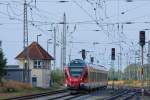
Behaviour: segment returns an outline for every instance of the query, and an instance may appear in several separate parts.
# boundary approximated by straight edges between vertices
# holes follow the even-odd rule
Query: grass
[[[19,83],[21,82],[9,81],[5,81],[3,87],[0,87],[0,100],[9,98],[13,97],[26,95],[38,93],[49,91],[51,91],[62,88],[59,84],[55,83],[55,84],[52,85],[54,86],[45,89],[43,88],[38,87],[34,88],[32,88],[29,84]]]
[[[121,87],[125,86],[130,87],[138,87],[136,88],[141,87],[141,81],[133,80],[121,80],[119,81],[114,81],[115,86]],[[146,87],[148,83],[148,81],[144,81],[144,86]],[[111,86],[113,81],[109,81],[108,84],[109,85]]]

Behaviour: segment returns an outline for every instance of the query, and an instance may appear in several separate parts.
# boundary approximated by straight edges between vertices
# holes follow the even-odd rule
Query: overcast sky
[[[116,69],[118,65],[118,54],[120,50],[118,42],[121,41],[122,53],[122,65],[123,69],[128,63],[135,63],[135,50],[139,49],[138,43],[139,39],[139,31],[145,29],[149,29],[150,19],[150,11],[149,13],[150,5],[149,0],[135,0],[132,2],[127,2],[124,0],[68,0],[69,2],[62,3],[57,0],[27,0],[28,4],[28,10],[29,32],[29,39],[30,43],[36,40],[36,34],[43,34],[39,38],[39,42],[42,47],[46,49],[47,45],[47,39],[53,39],[53,32],[49,31],[53,29],[55,26],[57,30],[57,41],[61,41],[62,24],[57,24],[63,21],[63,15],[65,12],[66,16],[68,25],[67,34],[67,60],[71,50],[71,59],[77,58],[81,58],[79,52],[82,48],[90,51],[87,55],[96,57],[100,64],[106,66],[108,69],[110,66],[110,58],[111,48],[115,47],[117,54],[115,63]],[[23,50],[23,0],[0,0],[0,40],[2,40],[2,47],[6,57],[8,60],[8,64],[17,64],[16,60],[14,59],[17,55],[19,53]],[[57,56],[56,58],[58,67],[60,64],[60,44],[57,48]],[[49,44],[49,53],[53,56],[53,44]],[[146,32],[146,41],[150,40],[150,34],[148,30]],[[147,44],[144,50],[145,50],[145,56],[147,52]],[[94,42],[98,42],[100,44],[93,45]],[[69,43],[70,40],[76,43]],[[132,22],[132,24],[127,24],[127,22]],[[144,57],[146,63],[147,56]],[[117,29],[119,24],[119,30]]]

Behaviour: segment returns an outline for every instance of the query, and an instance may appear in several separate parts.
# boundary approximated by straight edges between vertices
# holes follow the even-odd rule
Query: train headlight
[[[67,84],[65,84],[65,87],[67,87]]]

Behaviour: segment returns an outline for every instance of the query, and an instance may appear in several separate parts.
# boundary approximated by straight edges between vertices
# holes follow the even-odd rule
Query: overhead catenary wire
[[[103,26],[101,26],[101,24],[94,18],[93,17],[93,16],[88,13],[83,7],[74,0],[71,0],[84,11],[96,24],[97,25],[103,30],[103,32],[107,34],[107,36],[109,36],[108,32],[104,30]]]
[[[38,29],[34,31],[39,31],[43,34],[47,35],[47,32],[48,28],[47,27],[52,24],[60,25],[62,24],[59,19],[59,15],[56,16],[56,20],[53,19],[48,21],[46,20],[51,17],[48,16],[55,16],[55,15],[51,13],[52,14],[47,14],[42,12],[43,10],[44,9],[40,9],[39,12],[35,10],[37,8],[38,10],[39,6],[37,4],[35,9],[33,6],[32,9],[34,9],[34,10],[31,15],[29,15],[30,17],[29,22],[30,26],[36,27],[39,27],[35,29]],[[21,24],[22,18],[21,20],[19,16],[16,15],[22,14],[18,11],[19,10],[13,8],[13,5],[12,3],[10,8],[8,5],[9,11],[9,13],[4,10],[5,11],[3,12],[7,14],[2,14],[3,15],[9,18],[7,20],[12,19],[10,20],[15,22],[1,22],[0,23],[8,25],[6,24]],[[101,20],[96,19],[97,22],[99,22],[101,26],[106,27],[108,27],[103,29],[106,31],[108,30],[111,35],[113,31],[115,34],[115,31],[114,31],[116,28],[117,23],[125,25],[126,22],[121,22],[117,21],[115,22],[111,21],[108,23],[102,22],[100,23],[100,22]],[[85,20],[85,21],[83,20],[79,21],[81,20],[67,22],[67,25],[72,25],[76,24],[79,28],[80,27],[79,25],[93,25],[95,24],[95,20],[90,19],[92,20]],[[134,23],[131,19],[132,24],[134,25],[140,23],[149,24],[149,22],[141,22],[135,21]],[[83,31],[94,31],[94,28],[93,30],[87,29],[88,30],[81,29],[77,29],[76,32]],[[111,28],[111,26],[113,26],[114,25],[113,29],[112,30],[108,28]],[[41,5],[40,1],[42,1],[43,0],[37,0],[37,3],[38,1]],[[47,2],[51,2],[51,0],[47,0]],[[125,35],[126,35],[124,32],[122,36]],[[13,9],[13,11],[11,11],[11,9],[12,7]],[[95,16],[91,16],[94,18],[95,19]],[[91,14],[89,11],[88,13],[91,15]],[[86,8],[83,9],[87,10]],[[83,26],[81,26],[81,27],[85,27]],[[29,30],[33,28],[31,27],[31,28]],[[96,27],[95,31],[97,29]],[[8,1],[10,0],[5,0]],[[84,7],[82,4],[81,5]],[[49,10],[48,12],[50,13]],[[95,1],[97,0],[93,0]],[[32,3],[34,3],[33,1]],[[32,18],[31,16],[32,14]],[[97,16],[99,16],[98,14]],[[17,11],[19,12],[16,12]],[[14,12],[16,13],[13,13]],[[38,16],[39,15],[41,16]],[[34,26],[33,25],[34,23]]]

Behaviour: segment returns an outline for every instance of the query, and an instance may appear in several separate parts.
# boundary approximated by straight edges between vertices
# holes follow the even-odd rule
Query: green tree
[[[54,69],[56,70],[52,70],[51,75],[52,80],[54,84],[57,84],[62,85],[63,83],[63,78],[64,78],[63,74],[60,69]]]
[[[113,80],[118,80],[118,72],[113,69],[115,68],[111,67],[108,72],[108,80],[112,80],[115,79]],[[114,73],[114,74],[113,75],[113,73]]]
[[[129,80],[137,80],[139,78],[139,74],[140,74],[138,71],[140,65],[136,64],[131,64],[127,66],[124,70],[124,79]]]
[[[144,80],[150,80],[150,64],[144,64],[143,68],[144,66]]]
[[[108,80],[113,80],[113,71],[114,71],[113,67],[111,67],[108,72]]]
[[[116,80],[121,80],[121,76],[123,76],[123,73],[120,69],[119,71],[114,69],[112,68],[114,67],[110,67],[109,71],[108,72],[108,80],[113,80],[113,77],[115,81]],[[114,77],[113,75],[113,70],[114,72]]]
[[[4,70],[5,65],[6,67],[7,60],[8,59],[4,58],[4,55],[2,50],[0,50],[0,84],[2,84],[2,79],[5,73]]]

